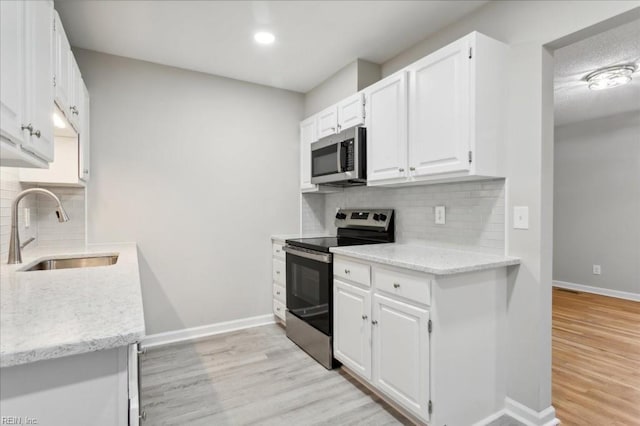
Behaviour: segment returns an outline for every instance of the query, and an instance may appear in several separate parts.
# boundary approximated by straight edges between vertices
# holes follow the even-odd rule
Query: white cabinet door
[[[32,135],[23,143],[23,148],[48,161],[52,161],[54,157],[54,147],[52,114],[54,109],[53,64],[53,2],[47,1],[27,1],[25,5],[25,41],[26,45],[25,54],[25,74],[26,80],[25,91],[26,107],[25,118],[33,127]]]
[[[337,105],[338,111],[338,131],[342,131],[351,127],[364,124],[364,97],[363,93],[358,93],[343,100]]]
[[[55,48],[54,52],[55,64],[55,99],[63,113],[68,116],[70,112],[69,110],[71,99],[71,65],[72,63],[71,59],[72,54],[66,34],[60,20],[59,15],[55,12],[55,24],[54,32]]]
[[[300,149],[301,191],[304,192],[317,190],[317,185],[311,183],[311,143],[317,140],[316,133],[316,117],[314,116],[300,123],[300,143],[301,141]]]
[[[341,282],[334,279],[334,356],[345,365],[356,373],[369,380],[371,376],[371,351],[370,292]]]
[[[368,182],[372,182],[403,178],[407,177],[407,88],[406,73],[402,71],[376,83],[365,90],[366,102],[367,144],[367,176]]]
[[[70,54],[69,59],[70,63],[69,68],[69,87],[70,103],[67,116],[70,122],[79,134],[81,130],[79,125],[81,125],[80,116],[81,103],[83,102],[83,84],[79,68],[73,54]]]
[[[23,102],[24,72],[24,14],[26,1],[0,1],[0,135],[16,144],[22,143],[24,134],[21,128],[23,124],[22,119],[24,106]]]
[[[373,340],[374,344],[373,363],[373,378],[375,386],[400,404],[426,421],[429,417],[428,408],[430,382],[429,377],[429,335],[428,328],[429,314],[426,310],[382,296],[375,294],[373,304]]]
[[[422,59],[409,67],[409,165],[413,176],[418,176],[468,170],[469,166],[470,132],[470,72],[471,62],[469,56],[470,43],[468,38],[464,38]]]
[[[90,99],[88,91],[81,78],[82,95],[80,112],[81,130],[79,136],[79,176],[83,181],[88,181],[90,177]]]
[[[337,133],[338,125],[338,108],[334,105],[317,114],[317,139]]]

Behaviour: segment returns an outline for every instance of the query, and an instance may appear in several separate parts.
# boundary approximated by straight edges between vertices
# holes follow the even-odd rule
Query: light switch
[[[446,222],[446,211],[445,206],[436,206],[435,209],[435,224],[445,224]]]
[[[529,229],[529,215],[528,206],[514,206],[514,210],[513,225],[514,229]]]

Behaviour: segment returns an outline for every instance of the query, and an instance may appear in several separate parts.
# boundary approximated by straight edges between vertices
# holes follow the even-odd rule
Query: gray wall
[[[507,217],[506,249],[508,254],[521,257],[522,265],[509,271],[508,316],[507,396],[535,411],[544,411],[543,421],[554,414],[548,409],[551,404],[551,307],[553,208],[553,58],[546,45],[639,6],[639,1],[504,1],[489,3],[466,17],[382,64],[383,77],[475,30],[510,44],[507,85],[508,95],[507,113],[503,120],[508,147],[502,159],[507,165],[506,199]],[[512,230],[512,206],[529,206],[530,228],[526,230]]]
[[[305,94],[304,100],[305,104],[305,117],[308,117],[316,113],[374,83],[380,79],[381,75],[381,66],[377,64],[360,59],[357,59],[339,70],[328,78]]]
[[[553,276],[554,280],[632,293],[640,296],[640,111],[565,125],[555,128],[554,236],[554,253]],[[592,264],[599,264],[602,268],[602,275],[592,275]]]
[[[270,235],[274,233],[293,233],[299,230],[299,159],[298,123],[303,114],[303,100],[300,94],[219,77],[79,49],[74,51],[91,96],[91,159],[92,177],[88,189],[89,242],[136,241],[138,245],[147,334],[151,334],[271,313],[271,286]]]

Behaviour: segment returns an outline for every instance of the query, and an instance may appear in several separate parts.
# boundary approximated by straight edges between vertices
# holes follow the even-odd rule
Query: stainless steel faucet
[[[11,231],[8,259],[8,264],[18,264],[22,263],[21,250],[18,228],[18,206],[20,201],[26,196],[33,193],[40,193],[48,196],[54,199],[57,203],[56,214],[60,223],[69,221],[69,218],[63,207],[59,198],[53,192],[40,188],[32,188],[23,191],[18,194],[12,204]]]

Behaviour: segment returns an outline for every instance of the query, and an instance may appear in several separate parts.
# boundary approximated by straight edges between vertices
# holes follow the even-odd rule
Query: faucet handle
[[[35,240],[36,238],[34,237],[32,237],[30,238],[20,245],[20,248],[23,249],[29,244]]]

